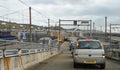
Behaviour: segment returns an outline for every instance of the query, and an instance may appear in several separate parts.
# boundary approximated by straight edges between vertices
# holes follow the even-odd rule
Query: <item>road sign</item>
[[[89,23],[89,21],[87,20],[82,20],[81,23]]]
[[[77,25],[77,21],[74,21],[74,25]]]

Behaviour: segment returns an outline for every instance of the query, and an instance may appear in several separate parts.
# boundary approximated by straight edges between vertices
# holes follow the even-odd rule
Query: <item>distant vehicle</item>
[[[75,47],[75,43],[76,42],[72,41],[70,43],[69,49],[70,51],[74,49]]]
[[[81,64],[91,64],[100,65],[100,68],[103,69],[105,68],[105,56],[104,49],[102,45],[99,40],[95,40],[91,39],[92,40],[85,39],[83,40],[78,40],[77,47],[74,49],[73,54],[74,67],[75,69],[78,65],[78,63]]]
[[[42,44],[50,45],[51,43],[51,38],[47,37],[42,37],[44,38],[40,38],[39,43]]]
[[[69,48],[69,49],[71,52],[73,58],[73,52],[76,47],[76,42],[71,42]]]
[[[17,40],[17,37],[16,36],[12,36],[10,32],[8,31],[0,31],[0,39],[5,40]],[[2,43],[2,42],[1,41],[1,43]]]
[[[57,47],[58,45],[58,40],[56,39],[53,40],[49,37],[42,37],[44,38],[40,38],[39,41],[40,44],[49,45],[51,47]]]

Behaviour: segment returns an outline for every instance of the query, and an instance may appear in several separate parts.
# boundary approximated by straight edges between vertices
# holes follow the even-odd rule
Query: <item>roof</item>
[[[92,39],[81,39],[79,40],[77,41],[98,41],[100,40]]]
[[[39,39],[42,40],[44,39],[47,40],[51,40],[51,38],[49,37],[43,37],[41,38]]]

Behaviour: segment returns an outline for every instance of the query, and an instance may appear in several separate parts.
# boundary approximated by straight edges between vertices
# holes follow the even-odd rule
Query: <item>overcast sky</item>
[[[88,20],[91,19],[94,23],[95,21],[96,25],[104,25],[104,17],[107,16],[108,18],[108,25],[109,23],[114,24],[120,24],[119,21],[120,23],[120,0],[21,0],[31,6],[35,9],[39,11],[40,12],[42,13],[40,14],[47,16],[45,17],[40,15],[38,13],[34,12],[32,12],[32,15],[34,19],[33,18],[33,23],[37,25],[44,25],[40,23],[38,23],[38,21],[41,22],[47,22],[47,18],[45,18],[47,17],[51,19],[57,21],[59,20],[57,19],[84,19]],[[18,18],[19,20],[19,21],[27,23],[29,21],[27,20],[28,21],[24,20],[29,18],[24,17],[29,15],[27,15],[28,11],[27,8],[29,8],[20,2],[21,1],[15,0],[0,0],[0,16],[4,16],[2,15],[10,13],[16,10],[20,10],[19,13],[25,13],[23,14],[16,14],[19,16],[16,16],[13,18],[14,14],[13,15],[9,15],[5,16],[11,18],[16,19],[16,22]],[[26,12],[24,12],[25,10],[26,10]],[[22,9],[26,9],[24,10]]]

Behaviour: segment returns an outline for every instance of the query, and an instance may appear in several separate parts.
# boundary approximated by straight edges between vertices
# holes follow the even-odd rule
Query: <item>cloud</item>
[[[92,3],[92,0],[40,0],[34,1],[36,0],[30,0],[30,3],[35,5],[36,4],[56,4],[54,5],[59,4],[90,4],[91,1]]]
[[[108,16],[109,24],[110,22],[113,23],[119,23],[120,9],[119,10],[120,0],[113,0],[115,1],[111,0],[21,0],[23,1],[31,6],[37,10],[41,12],[41,14],[42,14],[50,18],[51,19],[58,21],[59,18],[64,19],[91,19],[99,25],[103,24],[104,26],[104,17],[107,16]],[[8,0],[6,1],[2,1],[2,6],[6,6],[5,7],[10,9],[12,10],[16,10],[20,9],[29,8],[27,7],[18,1],[17,0],[13,0],[13,1]],[[33,21],[31,21],[37,24],[38,21],[35,20],[38,20],[40,21],[43,20],[46,22],[47,22],[46,18],[41,15],[37,13],[32,10]],[[0,13],[0,15],[2,15],[8,13],[9,13],[7,9],[6,11],[3,7],[2,9],[2,13]],[[19,17],[14,16],[15,19],[19,19]],[[20,13],[18,16],[22,16]],[[28,9],[27,9],[24,11],[28,11]],[[25,13],[24,12],[22,13],[27,14],[29,13]]]
[[[65,1],[61,0],[51,0],[53,1],[49,0],[37,0],[40,2],[35,2],[35,0],[31,0],[34,4],[34,6],[40,8],[42,12],[43,11],[46,11],[51,13],[52,15],[57,16],[82,16],[86,15],[95,16],[108,16],[106,15],[113,16],[117,16],[119,14],[120,10],[118,9],[120,2],[120,1],[117,1],[119,0],[112,2],[114,1],[108,0],[110,1],[106,0],[99,0],[101,1],[97,0],[63,0]],[[62,5],[63,4],[65,5]]]
[[[108,6],[110,7],[106,6],[108,7],[102,6],[95,6],[93,7],[89,7],[83,10],[82,13],[82,14],[86,15],[97,16],[118,16],[120,14],[120,10],[116,7],[112,7]]]

